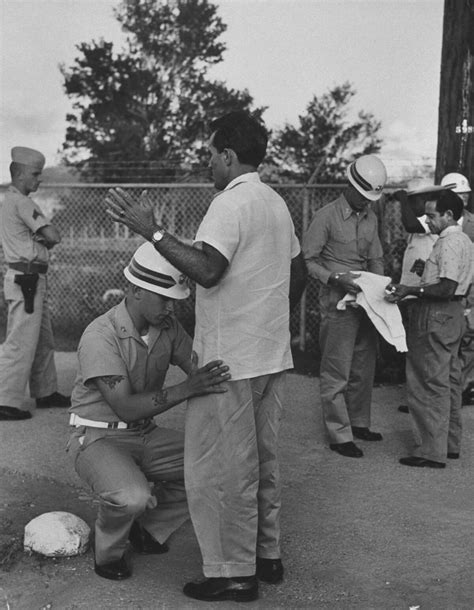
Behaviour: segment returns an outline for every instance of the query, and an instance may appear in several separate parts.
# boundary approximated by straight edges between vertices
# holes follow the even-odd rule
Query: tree
[[[473,185],[474,181],[474,3],[470,0],[445,0],[444,9],[443,36],[441,64],[440,92],[436,178],[437,182],[448,172],[454,171],[464,174]]]
[[[127,35],[124,50],[115,53],[113,43],[102,40],[77,45],[80,54],[69,69],[61,66],[66,94],[73,100],[74,113],[67,115],[68,126],[63,146],[66,161],[75,164],[82,162],[83,168],[100,168],[98,178],[108,181],[120,179],[127,181],[139,180],[136,173],[141,167],[153,171],[146,177],[152,182],[161,168],[162,180],[173,179],[177,172],[203,162],[208,135],[207,126],[209,119],[227,111],[239,109],[251,111],[253,99],[247,90],[239,91],[227,88],[223,82],[210,80],[207,76],[209,67],[221,61],[226,46],[218,40],[226,28],[216,12],[216,6],[207,0],[123,0],[114,13]],[[263,107],[253,111],[261,117]],[[162,172],[171,169],[171,175]]]
[[[378,134],[381,124],[371,113],[360,111],[357,116],[357,121],[348,122],[349,104],[356,92],[351,83],[347,82],[336,86],[320,97],[315,95],[309,103],[304,114],[299,116],[299,126],[287,124],[275,133],[271,141],[269,159],[265,169],[267,175],[274,173],[272,177],[293,181],[308,181],[316,170],[318,182],[339,182],[345,178],[345,169],[355,156],[377,152],[380,148],[382,141]]]

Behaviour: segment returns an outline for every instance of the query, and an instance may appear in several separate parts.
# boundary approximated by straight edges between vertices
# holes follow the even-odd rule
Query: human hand
[[[393,303],[397,303],[406,296],[412,293],[410,287],[401,284],[397,284],[389,283],[385,289],[385,293],[386,293],[384,297],[388,302]]]
[[[228,389],[221,385],[226,381],[231,379],[228,366],[224,365],[222,360],[211,361],[202,367],[198,369],[198,356],[193,350],[191,358],[191,369],[186,382],[191,396],[205,395],[211,393],[224,393]]]
[[[413,264],[410,270],[410,272],[415,273],[420,277],[424,274],[423,273],[425,266],[425,261],[421,259],[416,259]]]
[[[108,189],[105,201],[107,207],[106,212],[114,221],[119,222],[129,227],[132,231],[141,235],[146,239],[150,241],[157,227],[154,217],[153,206],[149,198],[147,191],[143,191],[140,196],[138,202],[134,201],[133,197],[121,188]]]
[[[361,291],[360,286],[353,279],[360,277],[360,273],[350,271],[343,273],[337,273],[331,274],[329,280],[331,284],[339,287],[347,293],[354,295]]]
[[[401,203],[406,202],[408,198],[407,191],[403,189],[402,189],[395,191],[393,194],[393,198]]]

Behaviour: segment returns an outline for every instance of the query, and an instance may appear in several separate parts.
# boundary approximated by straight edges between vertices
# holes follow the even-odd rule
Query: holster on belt
[[[36,292],[39,274],[35,273],[27,273],[23,274],[19,274],[14,276],[14,282],[19,285],[22,291],[24,299],[25,312],[30,314],[34,312],[34,299]]]

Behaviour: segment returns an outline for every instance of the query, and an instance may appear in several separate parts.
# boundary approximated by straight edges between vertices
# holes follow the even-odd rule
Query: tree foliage
[[[125,48],[116,53],[112,43],[104,40],[78,44],[79,55],[69,68],[61,67],[66,94],[73,100],[73,113],[67,115],[68,126],[63,147],[66,160],[71,164],[87,159],[87,167],[101,167],[103,180],[121,179],[131,181],[140,177],[130,174],[131,167],[153,166],[153,174],[158,174],[156,164],[175,169],[203,163],[209,119],[231,110],[243,109],[261,116],[264,108],[252,109],[253,99],[247,90],[240,91],[227,88],[223,82],[210,79],[207,74],[210,67],[222,61],[225,45],[218,40],[226,28],[216,11],[216,6],[207,0],[123,0],[114,13],[126,34]],[[162,175],[162,180],[173,177]]]
[[[271,143],[269,161],[266,166],[266,174],[280,180],[306,182],[314,175],[318,182],[339,182],[345,178],[345,168],[357,155],[377,152],[380,148],[382,141],[378,134],[381,124],[371,113],[359,111],[355,121],[349,121],[350,102],[356,92],[351,83],[347,82],[336,86],[319,97],[315,95],[308,104],[305,114],[299,116],[299,126],[287,124],[274,134]]]

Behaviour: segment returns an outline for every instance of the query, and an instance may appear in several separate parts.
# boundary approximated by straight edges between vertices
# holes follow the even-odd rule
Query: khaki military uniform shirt
[[[187,367],[191,357],[191,339],[174,316],[169,316],[160,328],[150,326],[147,345],[140,336],[131,319],[123,301],[92,322],[82,335],[78,349],[79,366],[72,394],[70,411],[83,418],[106,422],[119,421],[119,418],[103,397],[97,386],[90,381],[95,378],[105,376],[124,376],[128,378],[133,393],[153,392],[162,388],[170,364]]]
[[[47,263],[49,259],[49,251],[41,241],[41,237],[37,234],[38,230],[50,224],[37,204],[29,197],[22,194],[14,186],[10,186],[7,191],[4,202],[0,209],[0,236],[6,263],[27,262]]]

